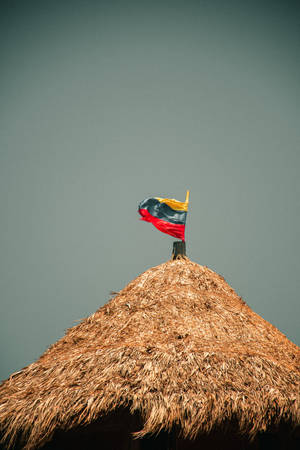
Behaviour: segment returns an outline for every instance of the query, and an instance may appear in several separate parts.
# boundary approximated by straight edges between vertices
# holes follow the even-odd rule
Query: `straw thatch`
[[[299,348],[274,327],[252,311],[225,281],[211,270],[185,259],[168,262],[148,270],[126,286],[122,291],[94,314],[67,331],[66,335],[50,348],[35,362],[4,381],[0,389],[0,422],[4,439],[11,443],[22,435],[25,449],[35,448],[50,440],[55,430],[68,430],[74,427],[91,423],[121,407],[125,407],[142,418],[142,428],[137,436],[170,429],[175,425],[183,436],[193,438],[200,432],[207,433],[225,424],[235,423],[239,430],[249,437],[284,422],[294,427],[300,423],[299,399],[300,373],[299,365],[300,359]]]

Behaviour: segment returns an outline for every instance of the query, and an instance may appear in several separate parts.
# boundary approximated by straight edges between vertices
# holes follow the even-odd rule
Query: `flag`
[[[181,202],[174,199],[160,198],[161,197],[148,198],[144,200],[139,204],[138,209],[139,214],[142,216],[140,220],[150,222],[159,230],[174,237],[181,239],[183,242],[185,239],[185,228],[189,199],[189,191],[187,191],[186,199],[185,202]]]

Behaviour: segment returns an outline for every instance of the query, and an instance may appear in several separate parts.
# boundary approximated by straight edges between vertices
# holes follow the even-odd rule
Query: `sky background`
[[[191,192],[186,232],[188,257],[219,272],[256,312],[275,325],[295,343],[300,344],[299,307],[300,196],[299,105],[300,5],[295,1],[136,1],[12,1],[1,1],[0,28],[0,235],[0,380],[32,362],[79,320],[91,314],[110,298],[109,291],[117,291],[142,272],[171,258],[172,238],[159,232],[151,225],[138,220],[137,204],[146,197],[156,196],[176,198],[183,201],[188,188]]]

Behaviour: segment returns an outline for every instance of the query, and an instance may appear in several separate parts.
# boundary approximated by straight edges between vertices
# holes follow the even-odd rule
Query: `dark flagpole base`
[[[173,241],[173,246],[172,259],[174,260],[186,257],[186,243],[182,241],[175,241],[174,243]]]

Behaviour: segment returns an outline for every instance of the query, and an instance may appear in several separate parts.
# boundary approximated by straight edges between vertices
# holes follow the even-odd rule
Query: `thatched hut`
[[[154,449],[225,449],[296,448],[300,422],[299,398],[300,376],[299,363],[300,359],[299,348],[291,342],[276,328],[252,311],[220,275],[187,259],[179,259],[170,261],[148,270],[133,281],[94,314],[67,331],[66,335],[46,351],[37,361],[11,376],[0,386],[0,424],[4,448],[83,449],[96,448],[105,450]]]

